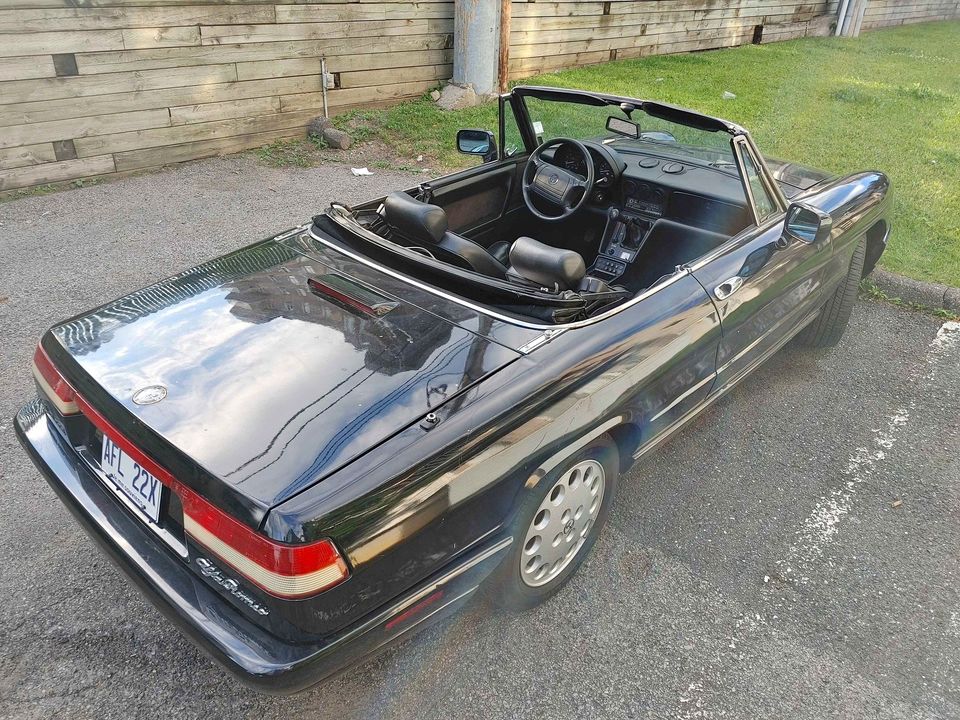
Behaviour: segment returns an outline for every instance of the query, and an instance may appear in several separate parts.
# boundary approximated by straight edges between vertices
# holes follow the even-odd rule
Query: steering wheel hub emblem
[[[548,184],[553,185],[555,185],[559,183],[559,177],[556,173],[552,173],[548,178]]]

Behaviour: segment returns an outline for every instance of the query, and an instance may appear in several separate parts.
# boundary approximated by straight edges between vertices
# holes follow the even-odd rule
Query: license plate
[[[162,485],[155,477],[144,469],[109,438],[105,434],[103,438],[101,461],[101,470],[123,493],[126,497],[152,521],[155,523],[159,520]]]

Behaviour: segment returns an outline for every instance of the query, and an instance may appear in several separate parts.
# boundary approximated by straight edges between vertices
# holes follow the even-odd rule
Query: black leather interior
[[[511,243],[504,241],[499,241],[492,244],[487,250],[487,251],[492,257],[505,266],[509,265],[509,255]]]
[[[561,290],[573,290],[578,288],[586,273],[586,268],[583,258],[579,253],[546,245],[528,237],[520,237],[512,245],[509,252],[510,272],[522,278],[547,288]]]
[[[497,260],[480,245],[467,238],[448,231],[448,221],[445,211],[438,206],[421,202],[402,192],[394,192],[385,197],[383,215],[388,224],[400,234],[414,241],[429,246],[436,246],[459,259],[471,270],[485,275],[502,279],[506,277],[507,267]]]
[[[438,206],[421,202],[402,192],[395,192],[386,196],[384,203],[384,217],[390,225],[402,234],[418,242],[431,243],[439,243],[448,229],[448,222],[446,214],[443,209]]]
[[[638,289],[647,288],[662,277],[673,273],[677,265],[688,263],[704,255],[728,240],[730,236],[660,218],[653,224],[645,241],[641,252],[631,265],[640,270],[639,275],[630,277],[628,286]]]
[[[447,231],[436,245],[463,260],[472,270],[481,274],[502,279],[506,277],[507,267],[496,260],[483,247],[469,239]]]

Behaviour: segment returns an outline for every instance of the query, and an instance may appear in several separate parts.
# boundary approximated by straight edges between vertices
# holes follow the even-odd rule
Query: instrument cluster
[[[554,164],[585,178],[587,173],[585,160],[575,146],[564,144],[557,147],[554,157]],[[605,190],[611,187],[615,179],[615,172],[606,160],[591,148],[589,150],[593,158],[595,170],[595,187],[600,190]]]

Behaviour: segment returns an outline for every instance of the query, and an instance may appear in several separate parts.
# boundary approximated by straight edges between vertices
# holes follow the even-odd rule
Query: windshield
[[[616,104],[598,106],[557,99],[548,99],[526,96],[524,100],[539,143],[558,137],[566,137],[581,140],[591,140],[615,146],[618,152],[653,152],[671,156],[691,158],[710,164],[735,167],[729,135],[721,131],[708,131],[650,116],[640,109],[633,110],[629,116]],[[637,130],[638,137],[629,137],[606,128],[610,116],[617,119],[629,121]],[[623,128],[629,132],[629,124]]]

